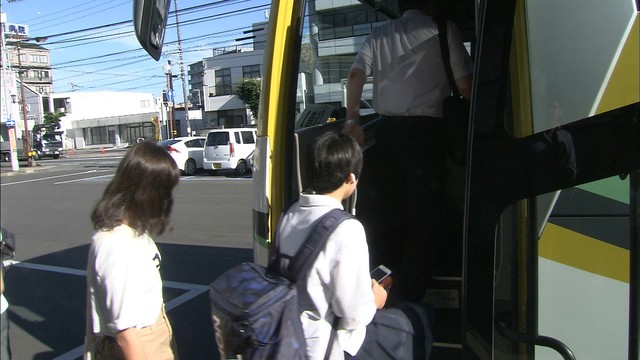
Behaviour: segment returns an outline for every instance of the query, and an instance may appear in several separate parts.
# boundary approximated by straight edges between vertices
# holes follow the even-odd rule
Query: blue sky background
[[[15,1],[1,0],[2,12],[7,14],[7,23],[28,25],[30,37],[48,37],[47,41],[39,44],[50,50],[53,73],[54,92],[83,91],[115,91],[152,93],[159,97],[166,84],[166,78],[161,68],[171,59],[174,74],[180,74],[175,16],[172,12],[169,18],[162,58],[157,63],[140,47],[134,34],[132,22],[132,0],[21,0]],[[212,55],[212,49],[228,46],[247,44],[248,40],[234,41],[247,36],[243,31],[250,29],[252,23],[263,21],[271,0],[178,0],[181,39],[185,76],[187,82],[188,65]],[[180,78],[174,80],[176,102],[183,102]],[[87,31],[82,30],[126,21],[126,24]],[[175,10],[173,0],[171,0],[171,11]]]

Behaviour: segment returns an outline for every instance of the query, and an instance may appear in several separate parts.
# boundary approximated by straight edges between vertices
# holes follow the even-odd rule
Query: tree
[[[60,128],[60,124],[61,118],[65,116],[65,114],[57,111],[53,112],[55,113],[47,112],[45,113],[43,121],[43,127],[45,127],[48,129],[53,130],[58,129]]]
[[[236,91],[236,95],[248,106],[254,118],[257,118],[259,106],[260,91],[261,85],[261,79],[257,78],[243,78],[237,87]]]

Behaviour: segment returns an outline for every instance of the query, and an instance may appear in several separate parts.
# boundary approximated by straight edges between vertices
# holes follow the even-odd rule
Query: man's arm
[[[472,80],[472,76],[470,75],[466,75],[455,79],[455,82],[458,89],[463,98],[470,99],[471,93]]]
[[[357,120],[359,117],[360,102],[362,95],[364,85],[366,81],[366,74],[364,70],[357,68],[352,67],[349,72],[347,80],[347,119],[353,119]]]
[[[137,333],[137,329],[134,327],[132,327],[116,333],[116,340],[121,349],[125,359],[130,360],[147,360],[147,358]]]
[[[353,137],[360,145],[364,145],[364,133],[362,128],[357,121],[359,118],[360,102],[362,95],[364,85],[366,81],[366,74],[364,70],[352,67],[350,70],[347,81],[347,119],[356,121],[349,123],[344,127],[343,132]]]

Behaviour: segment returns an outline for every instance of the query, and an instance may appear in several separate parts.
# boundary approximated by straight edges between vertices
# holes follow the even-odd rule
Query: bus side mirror
[[[155,60],[159,60],[162,50],[165,32],[170,5],[170,0],[134,0],[133,7],[133,15],[134,27],[137,39],[141,45]]]

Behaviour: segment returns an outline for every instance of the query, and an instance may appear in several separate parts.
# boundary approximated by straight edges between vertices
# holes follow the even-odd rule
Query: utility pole
[[[174,0],[175,16],[176,21],[177,39],[177,43],[179,59],[179,64],[181,80],[185,112],[185,118],[188,136],[191,136],[191,130],[189,116],[189,102],[187,94],[186,86],[184,69],[182,52],[180,31],[178,15],[177,0]]]
[[[166,75],[167,79],[167,102],[168,106],[169,118],[170,134],[168,138],[175,138],[177,134],[177,130],[175,129],[174,110],[174,104],[173,83],[172,79],[173,77],[171,67],[171,62],[169,59],[167,64],[163,66],[163,70]]]
[[[22,112],[25,130],[24,140],[24,151],[27,156],[27,166],[32,167],[36,166],[35,159],[32,153],[31,144],[30,133],[28,123],[27,112],[26,99],[25,95],[23,78],[22,74],[23,72],[21,60],[20,45],[20,41],[16,41],[16,46],[18,58],[18,69],[19,79],[21,91],[21,102]]]

